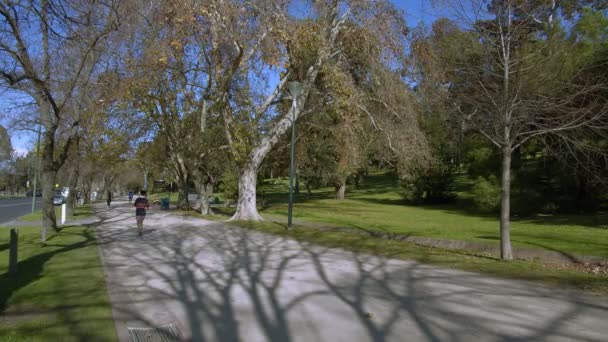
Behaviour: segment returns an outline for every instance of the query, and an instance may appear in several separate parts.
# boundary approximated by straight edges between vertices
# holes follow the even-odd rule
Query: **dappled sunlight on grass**
[[[419,236],[448,239],[498,243],[499,231],[498,215],[481,215],[455,205],[418,206],[406,205],[400,196],[398,186],[394,178],[380,173],[370,176],[361,187],[347,191],[347,199],[342,201],[331,199],[333,193],[328,188],[315,191],[312,195],[327,194],[326,196],[316,196],[308,198],[303,192],[297,196],[294,207],[294,217],[304,220],[340,226]],[[514,245],[555,250],[570,253],[608,257],[608,214],[596,215],[568,215],[520,217],[512,218],[512,236]],[[287,212],[286,196],[287,188],[274,185],[270,188],[274,193],[266,188],[268,203],[261,213],[276,216],[284,216]]]
[[[412,243],[375,238],[364,235],[328,230],[295,225],[293,230],[288,230],[285,224],[267,221],[260,222],[236,221],[235,225],[264,232],[293,238],[297,240],[304,241],[331,247],[341,248],[357,252],[367,253],[392,258],[417,260],[421,262],[447,266],[509,278],[538,281],[553,285],[573,287],[599,293],[608,293],[608,280],[605,276],[589,274],[566,268],[559,268],[535,261],[519,260],[505,262],[496,258],[468,251],[456,250],[449,250],[419,246]]]
[[[57,233],[53,233],[44,246],[40,242],[40,227],[19,227],[19,260],[17,276],[7,274],[8,250],[0,250],[0,330],[0,336],[7,340],[74,341],[111,341],[116,339],[109,302],[95,238],[92,229],[79,226],[67,226]],[[7,241],[9,229],[0,230],[0,241]]]
[[[89,204],[81,206],[75,208],[73,215],[69,215],[68,218],[79,218],[77,219],[84,218],[90,216],[91,212],[91,208]],[[27,222],[31,222],[38,221],[42,220],[42,210],[38,210],[33,213],[29,214],[19,217],[18,221]],[[61,206],[55,206],[55,214],[58,221],[60,220],[61,216]]]

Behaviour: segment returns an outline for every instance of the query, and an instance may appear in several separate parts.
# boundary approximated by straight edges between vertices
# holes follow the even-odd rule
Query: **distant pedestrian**
[[[149,202],[146,197],[146,191],[142,190],[139,197],[135,200],[134,205],[136,208],[136,217],[138,233],[139,237],[143,235],[143,222],[145,218],[146,214],[146,209],[150,207]]]
[[[107,198],[107,207],[110,208],[111,208],[112,194],[112,192],[110,191],[108,191]]]
[[[134,193],[130,191],[128,194],[129,205],[130,204],[131,204],[134,194]]]

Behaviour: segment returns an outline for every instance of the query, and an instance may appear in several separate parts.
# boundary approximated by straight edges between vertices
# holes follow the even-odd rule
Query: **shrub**
[[[496,171],[500,169],[500,159],[496,149],[488,147],[479,147],[471,150],[466,154],[465,159],[468,165],[468,172],[471,177],[487,177],[491,175],[496,175]]]
[[[438,166],[415,176],[402,179],[401,183],[403,190],[403,196],[405,200],[415,203],[426,203],[430,204],[443,203],[448,201],[453,198],[452,188],[454,181],[454,175],[448,167]]]
[[[225,200],[232,200],[236,201],[238,198],[238,183],[239,179],[238,177],[238,173],[232,170],[229,170],[224,173],[222,180],[218,188],[219,191],[223,192]]]
[[[493,212],[497,210],[499,206],[500,196],[500,188],[495,177],[491,176],[488,180],[482,177],[477,178],[476,183],[472,188],[473,202],[476,209],[482,212]]]
[[[516,189],[514,186],[511,191],[511,213],[524,216],[533,214],[542,211],[546,213],[550,213],[554,205],[550,204],[551,200],[535,189],[531,188],[521,189]]]

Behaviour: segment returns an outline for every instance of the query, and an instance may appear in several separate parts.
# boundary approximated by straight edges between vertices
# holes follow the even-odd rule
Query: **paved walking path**
[[[101,221],[95,226],[102,252],[117,330],[121,341],[128,341],[127,326],[146,327],[176,323],[186,340],[195,341],[517,341],[605,341],[608,334],[608,298],[587,296],[574,291],[555,290],[532,283],[497,279],[472,273],[430,266],[414,262],[381,258],[311,245],[209,221],[152,210],[145,221],[146,232],[142,238],[137,238],[133,208],[125,205],[99,212]]]

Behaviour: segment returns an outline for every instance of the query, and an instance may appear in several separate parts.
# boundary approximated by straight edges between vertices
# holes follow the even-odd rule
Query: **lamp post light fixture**
[[[292,120],[291,151],[290,162],[289,193],[288,210],[288,229],[292,228],[293,195],[293,187],[295,151],[295,129],[296,119],[295,115],[297,107],[297,100],[300,95],[302,91],[302,84],[296,81],[292,81],[287,83],[288,90],[290,95],[292,99],[292,106],[291,110],[292,114],[291,118]]]

